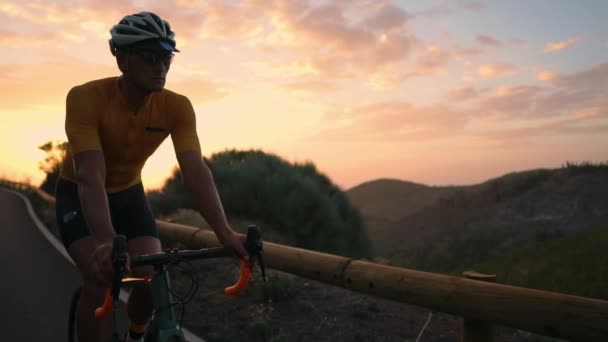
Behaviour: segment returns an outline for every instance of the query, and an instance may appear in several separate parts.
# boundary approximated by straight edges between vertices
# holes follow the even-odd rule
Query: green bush
[[[66,141],[49,141],[38,147],[38,148],[46,153],[45,159],[39,163],[39,168],[46,173],[45,179],[40,186],[40,188],[49,194],[54,195],[55,189],[55,185],[59,176],[62,164],[65,157],[66,151],[68,144]]]
[[[241,151],[229,150],[212,156],[206,162],[212,171],[227,216],[253,219],[258,221],[262,226],[271,227],[291,245],[330,253],[356,257],[368,258],[372,257],[372,246],[360,213],[349,202],[346,195],[324,175],[318,172],[313,163],[291,164],[276,156],[257,150]],[[176,169],[160,191],[149,193],[150,202],[157,214],[165,215],[182,207],[193,208],[183,184],[179,170]]]

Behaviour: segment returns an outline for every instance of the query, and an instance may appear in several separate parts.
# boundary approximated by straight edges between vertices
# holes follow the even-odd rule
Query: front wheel
[[[76,313],[82,289],[82,287],[78,287],[74,293],[71,301],[69,314],[68,321],[68,342],[77,342],[77,334],[76,329],[77,331]]]

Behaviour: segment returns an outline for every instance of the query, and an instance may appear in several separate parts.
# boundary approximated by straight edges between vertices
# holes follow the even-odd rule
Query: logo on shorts
[[[67,213],[63,216],[63,222],[64,224],[69,222],[75,219],[77,215],[77,213],[76,211],[72,211]]]

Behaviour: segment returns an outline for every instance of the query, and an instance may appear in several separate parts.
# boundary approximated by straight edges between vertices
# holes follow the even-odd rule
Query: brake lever
[[[263,279],[266,282],[264,261],[263,256],[263,242],[259,228],[255,224],[248,227],[247,237],[244,246],[250,256],[253,256],[259,262]],[[225,293],[230,296],[236,295],[241,292],[246,288],[251,277],[252,269],[243,259],[240,263],[241,274],[237,283],[225,289]]]
[[[103,305],[95,310],[95,317],[98,319],[105,317],[110,314],[113,309],[113,303],[118,300],[123,276],[125,269],[125,265],[127,258],[127,245],[126,236],[122,235],[117,235],[113,238],[112,255],[112,262],[114,270],[114,274],[112,282],[112,287],[107,289],[105,299]]]
[[[245,248],[249,255],[253,255],[257,261],[258,261],[263,279],[266,283],[265,272],[263,242],[260,230],[254,225],[248,227],[248,231],[247,238],[245,244]]]

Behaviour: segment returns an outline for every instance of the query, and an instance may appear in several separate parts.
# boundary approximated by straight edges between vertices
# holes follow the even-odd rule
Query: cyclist
[[[163,88],[176,48],[175,35],[168,22],[150,11],[126,16],[111,28],[110,48],[122,76],[95,80],[74,87],[67,93],[65,128],[68,141],[68,148],[56,187],[56,214],[63,243],[83,276],[83,289],[77,313],[78,336],[80,341],[109,341],[111,333],[109,318],[99,321],[94,318],[94,309],[102,305],[106,288],[110,287],[112,273],[111,246],[113,235],[122,234],[127,236],[129,254],[145,254],[162,252],[153,214],[145,195],[141,179],[141,170],[146,160],[170,134],[185,186],[190,192],[194,205],[214,230],[221,243],[246,260],[248,256],[242,244],[246,236],[234,232],[228,224],[210,171],[203,160],[196,130],[194,110],[188,98]],[[127,341],[141,341],[150,320],[153,306],[151,295],[145,287],[132,288],[128,302],[129,331],[126,337]],[[126,270],[135,276],[152,276],[153,269],[149,268]]]

